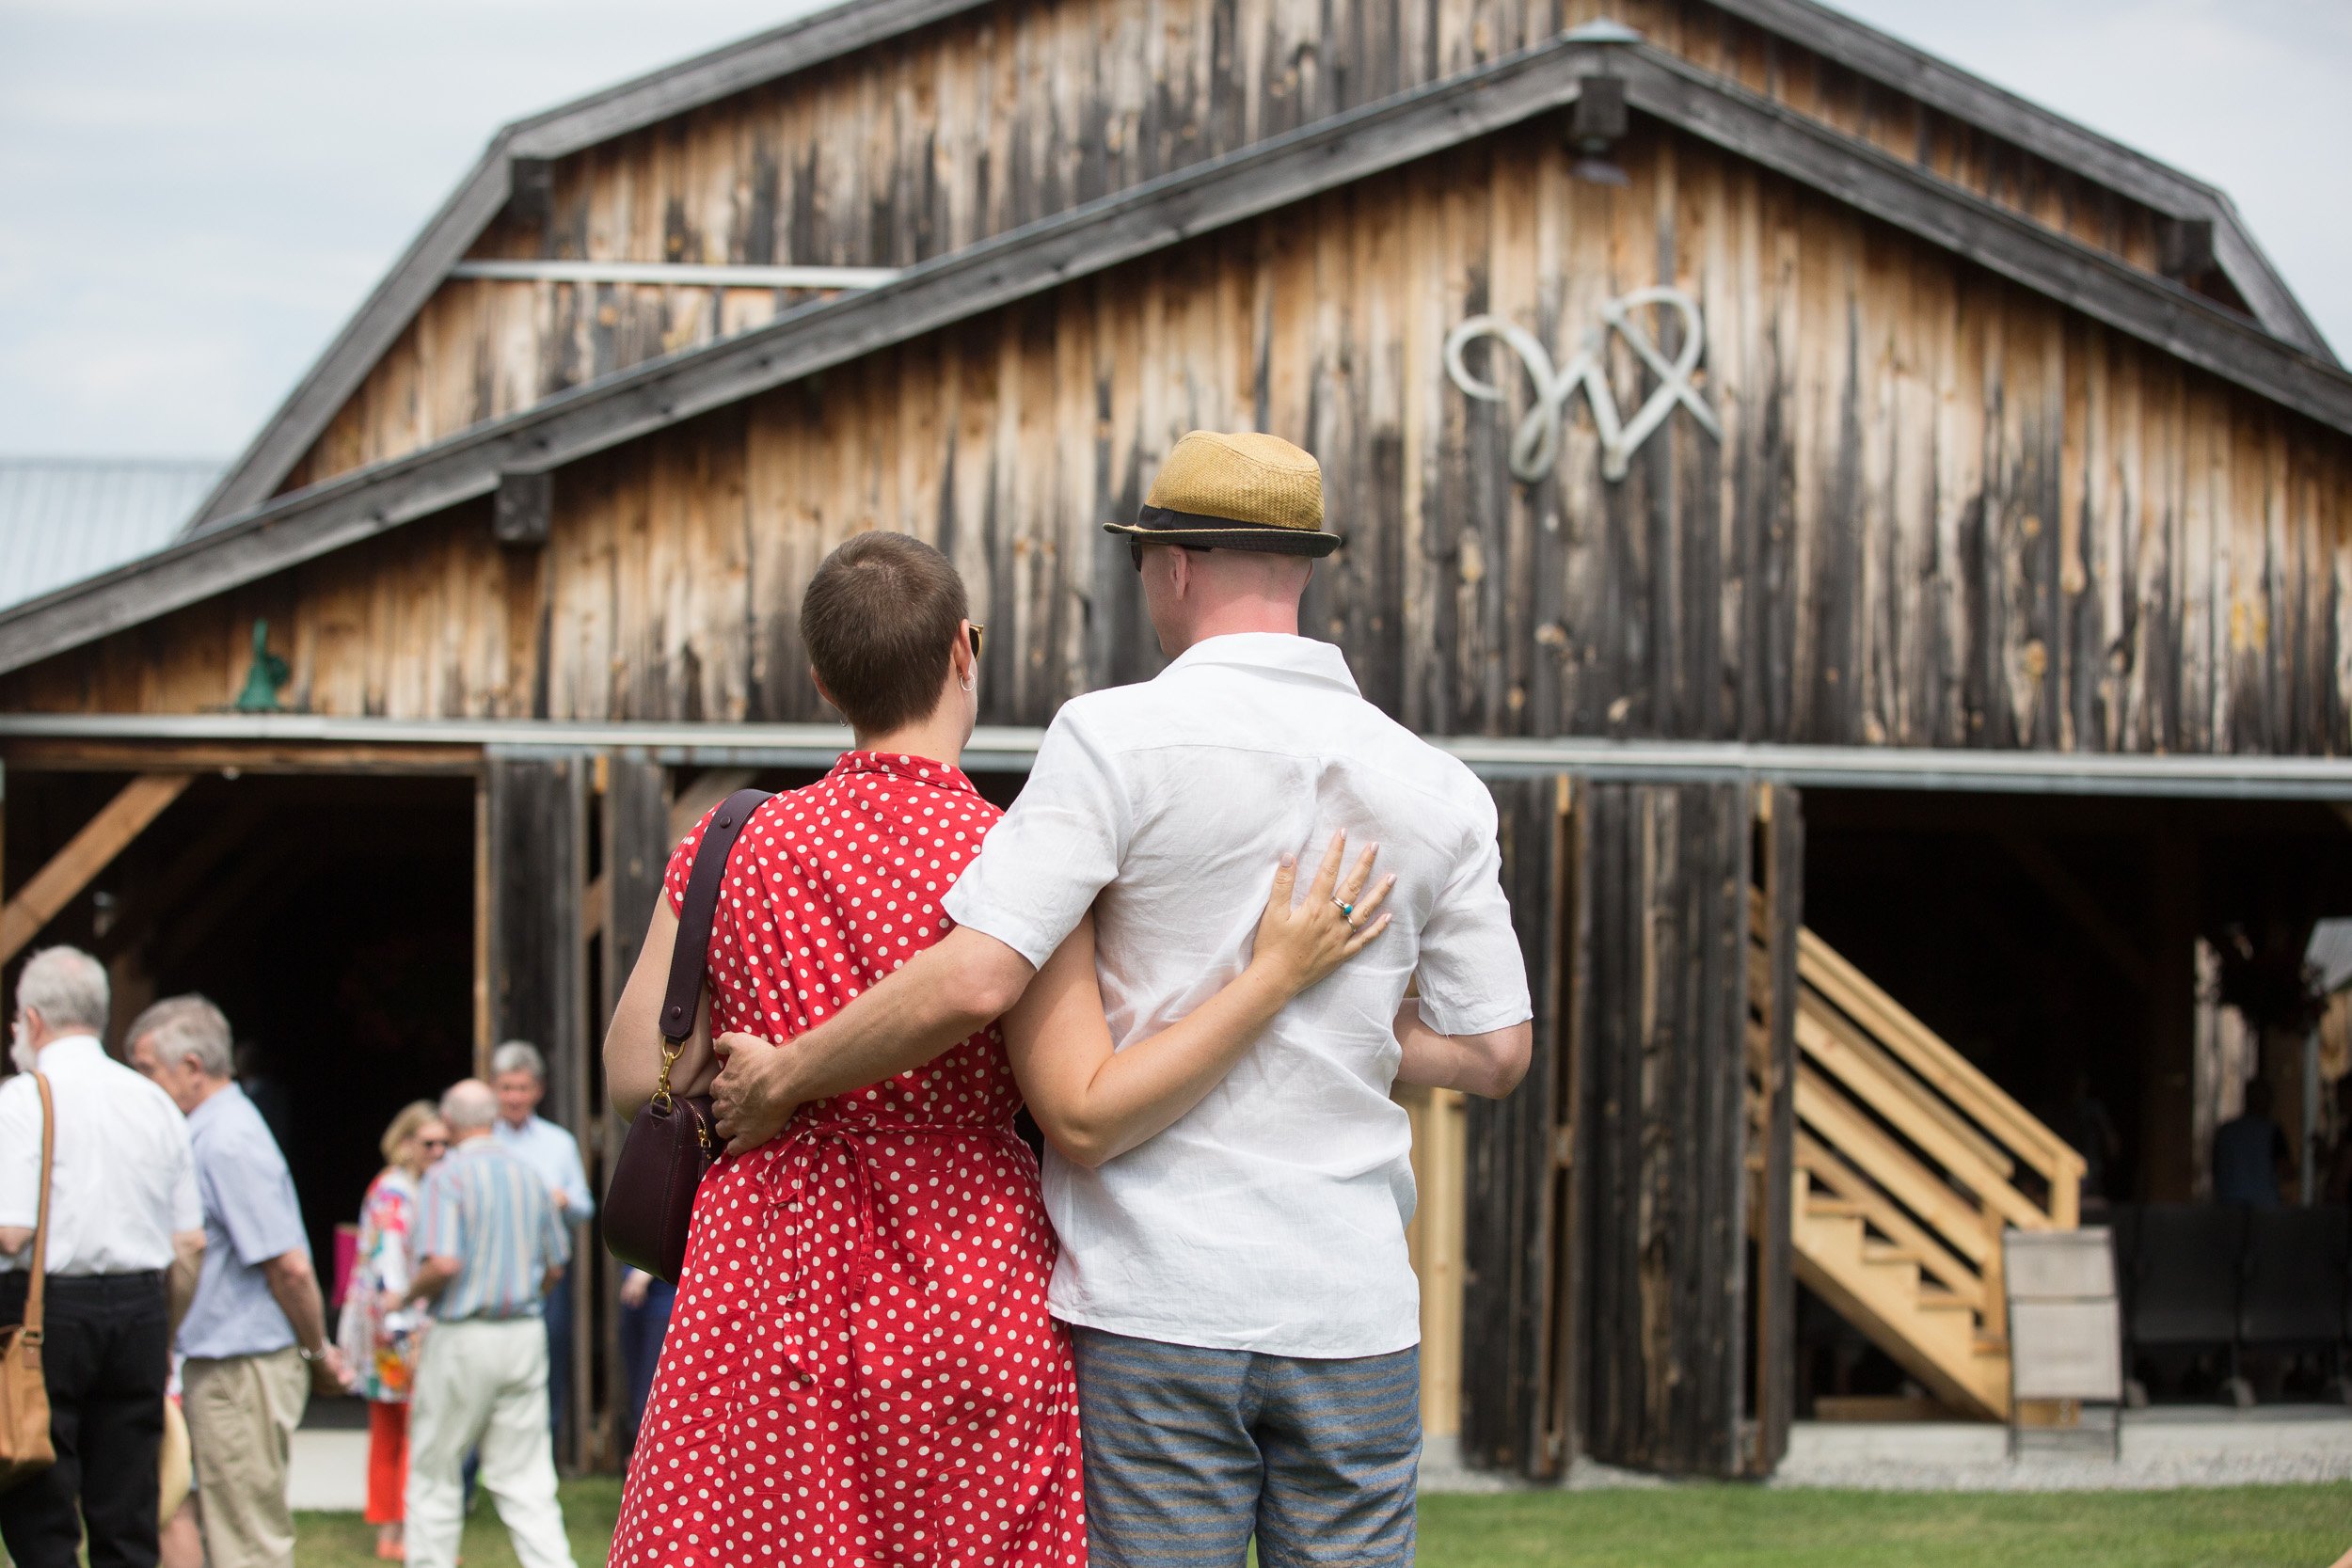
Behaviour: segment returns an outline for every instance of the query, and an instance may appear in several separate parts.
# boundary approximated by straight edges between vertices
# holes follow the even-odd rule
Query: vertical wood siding
[[[2061,231],[2151,270],[2157,262],[2157,214],[1694,0],[1009,0],[560,160],[546,220],[499,219],[474,247],[477,257],[901,266],[922,261],[1154,177],[1488,61],[1607,13],[1630,24],[1657,46]],[[612,372],[764,323],[812,295],[797,292],[453,279],[443,284],[287,481],[290,489],[409,451]]]
[[[2352,472],[2344,439],[1704,144],[1652,127],[1623,150],[1632,184],[1619,191],[1571,182],[1557,140],[1534,126],[1457,150],[746,402],[560,471],[552,542],[538,551],[497,547],[484,505],[468,506],[7,677],[0,694],[24,708],[188,712],[227,704],[242,682],[257,615],[294,667],[287,702],[332,714],[736,720],[820,718],[797,642],[796,604],[816,562],[855,530],[896,528],[936,541],[964,571],[992,636],[982,684],[988,722],[1041,723],[1068,695],[1158,668],[1123,550],[1097,523],[1131,515],[1160,457],[1186,428],[1261,426],[1321,454],[1331,519],[1350,543],[1317,573],[1307,626],[1343,646],[1365,693],[1418,730],[1439,733],[1704,737],[1869,745],[2328,753],[2352,747]],[[1678,413],[1640,451],[1624,483],[1602,482],[1589,411],[1573,404],[1557,474],[1522,487],[1503,463],[1527,385],[1507,358],[1485,367],[1516,386],[1509,407],[1470,402],[1445,379],[1438,350],[1455,322],[1486,309],[1524,324],[1565,360],[1608,297],[1661,280],[1692,291],[1706,313],[1702,388],[1724,425],[1720,443]],[[1620,343],[1611,373],[1629,411],[1651,386]]]
[[[1464,1455],[1475,1464],[1542,1478],[1556,1474],[1567,1456],[1551,1449],[1546,1427],[1559,1346],[1552,1337],[1563,1269],[1555,1153],[1565,1054],[1561,1020],[1561,959],[1567,942],[1560,921],[1572,907],[1562,895],[1565,779],[1542,777],[1492,782],[1503,863],[1502,874],[1527,969],[1534,1009],[1534,1038],[1528,1073],[1517,1091],[1501,1101],[1474,1097],[1467,1101],[1465,1233],[1460,1434]]]
[[[1750,800],[1746,785],[1602,785],[1591,790],[1591,1064],[1578,1137],[1584,1451],[1604,1462],[1684,1474],[1729,1475],[1740,1472],[1740,1420],[1745,1402],[1745,1071]]]

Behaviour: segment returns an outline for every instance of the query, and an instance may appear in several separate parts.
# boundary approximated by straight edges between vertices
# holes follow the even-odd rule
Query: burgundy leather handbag
[[[684,899],[660,1025],[664,1046],[655,1095],[632,1120],[614,1167],[603,1208],[603,1231],[608,1251],[619,1261],[674,1284],[682,1271],[695,1191],[717,1153],[710,1097],[675,1095],[670,1075],[698,1016],[717,897],[731,849],[748,817],[771,794],[753,788],[733,793],[717,810],[696,850]]]

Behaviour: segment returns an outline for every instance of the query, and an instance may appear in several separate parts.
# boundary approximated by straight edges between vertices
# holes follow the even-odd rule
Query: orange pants
[[[370,1402],[370,1443],[365,1521],[371,1524],[396,1523],[405,1519],[405,1490],[408,1466],[408,1406],[404,1402]]]

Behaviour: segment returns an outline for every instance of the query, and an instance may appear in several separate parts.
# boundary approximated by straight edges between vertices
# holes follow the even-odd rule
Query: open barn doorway
[[[2344,1052],[2326,1044],[2327,987],[2309,964],[2313,930],[2352,911],[2352,824],[2332,806],[2312,802],[1815,790],[1808,798],[1804,925],[1822,951],[1820,974],[1867,998],[1800,1039],[1817,1104],[1829,1112],[1800,1127],[1801,1145],[1841,1118],[1852,1130],[1835,1153],[1851,1177],[1863,1150],[1891,1164],[1915,1158],[1939,1177],[1905,1198],[1899,1183],[1817,1192],[1820,1227],[1847,1224],[1883,1261],[1925,1259],[1920,1289],[1939,1302],[1994,1281],[1968,1253],[1968,1210],[1980,1206],[1991,1235],[2044,1215],[2114,1229],[2132,1369],[2158,1400],[2252,1396],[2234,1377],[2244,1370],[2265,1399],[2308,1397],[2325,1387],[2324,1354],[2298,1362],[2292,1335],[2266,1348],[2251,1284],[2264,1271],[2265,1224],[2243,1218],[2249,1205],[2290,1212],[2319,1199]],[[1819,1414],[1886,1414],[1905,1401],[1952,1405],[1970,1390],[1940,1387],[1891,1342],[1860,1288],[1817,1277],[1800,1316],[1800,1390]],[[2280,1133],[2259,1202],[2217,1184],[2215,1129],[2265,1100]],[[1888,1104],[1872,1086],[1894,1057],[1941,1049],[1958,1091],[1928,1116]],[[2191,1268],[2151,1240],[2155,1216],[2188,1237],[2213,1232],[2213,1258]],[[2341,1261],[2313,1286],[2323,1317],[2343,1291]],[[2183,1283],[2187,1306],[2142,1314],[2142,1304]],[[1899,1027],[1841,1028],[1883,1015]],[[2183,1311],[2211,1320],[2189,1333]]]
[[[475,784],[471,774],[253,773],[221,768],[188,776],[15,768],[8,773],[7,873],[11,895],[56,863],[137,780],[174,779],[173,798],[99,866],[24,946],[73,943],[105,959],[115,985],[108,1049],[121,1053],[123,1031],[150,1000],[199,990],[223,1007],[237,1039],[239,1078],[272,1126],[289,1163],[323,1277],[331,1267],[335,1226],[356,1219],[364,1188],[383,1164],[378,1137],[401,1104],[433,1095],[472,1069],[474,1037]]]

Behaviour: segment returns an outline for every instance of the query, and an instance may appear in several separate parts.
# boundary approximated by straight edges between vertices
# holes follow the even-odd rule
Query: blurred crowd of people
[[[0,1535],[16,1568],[291,1568],[296,1548],[287,1484],[294,1433],[313,1394],[355,1394],[368,1402],[366,1506],[379,1557],[436,1568],[453,1565],[468,1497],[487,1493],[527,1568],[568,1568],[572,1561],[557,1500],[553,1442],[569,1397],[573,1232],[595,1212],[577,1143],[537,1112],[548,1078],[540,1052],[518,1040],[495,1051],[488,1081],[468,1079],[399,1109],[379,1140],[385,1165],[366,1190],[333,1328],[291,1173],[272,1126],[240,1083],[229,1020],[201,995],[170,997],[143,1010],[123,1036],[119,1061],[103,1048],[111,996],[105,967],[85,952],[58,946],[33,955],[17,979],[11,1077],[0,1085],[0,1324],[24,1322],[34,1268],[45,1277],[42,1352],[55,1463],[0,1495]],[[628,1413],[640,1410],[667,1315],[667,1287],[636,1275],[621,1285]]]

